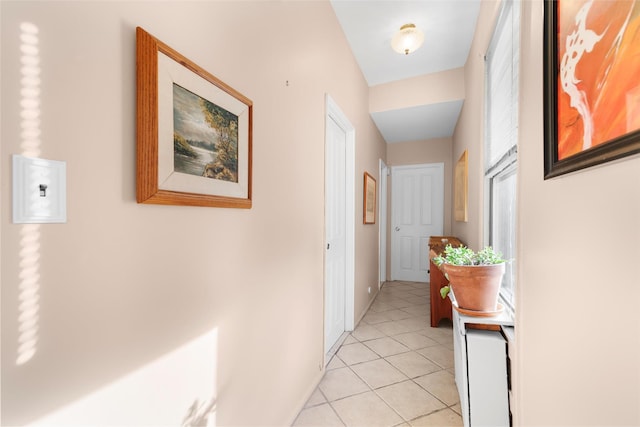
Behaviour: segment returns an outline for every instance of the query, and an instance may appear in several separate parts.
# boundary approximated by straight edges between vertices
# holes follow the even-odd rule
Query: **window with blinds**
[[[515,309],[515,298],[516,215],[517,177],[518,104],[519,35],[520,31],[520,7],[519,0],[504,0],[501,9],[485,60],[485,97],[486,101],[485,116],[485,187],[487,218],[485,227],[488,244],[501,251],[504,257],[512,261],[507,264],[501,293],[511,310]]]

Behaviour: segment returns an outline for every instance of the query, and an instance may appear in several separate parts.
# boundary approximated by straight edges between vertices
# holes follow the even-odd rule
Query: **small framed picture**
[[[456,221],[467,222],[468,218],[467,214],[468,194],[468,154],[466,149],[459,159],[455,167],[454,184],[454,217]]]
[[[376,181],[374,177],[369,174],[370,173],[365,172],[364,175],[364,218],[363,220],[364,224],[375,224],[376,218]]]

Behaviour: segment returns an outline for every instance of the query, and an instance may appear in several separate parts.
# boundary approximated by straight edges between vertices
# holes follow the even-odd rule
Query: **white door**
[[[353,128],[333,102],[327,97],[327,108],[325,144],[325,307],[325,353],[331,348],[346,330],[353,330],[354,322],[354,248],[355,213],[354,190],[354,152],[355,140]]]
[[[429,282],[428,270],[429,264],[428,254],[429,250],[428,243],[430,235],[443,235],[444,205],[444,167],[443,163],[433,164],[392,167],[391,267],[392,280],[400,280],[422,282]]]

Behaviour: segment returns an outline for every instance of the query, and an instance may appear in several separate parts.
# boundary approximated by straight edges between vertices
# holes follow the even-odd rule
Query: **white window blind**
[[[505,1],[502,8],[486,58],[487,111],[486,166],[487,170],[496,165],[517,143],[518,80],[519,54],[519,1]]]
[[[518,107],[518,86],[520,11],[519,0],[504,0],[486,57],[485,80],[486,85],[485,132],[485,186],[487,218],[485,228],[488,232],[488,243],[501,252],[506,259],[513,260],[507,264],[501,292],[503,298],[513,311],[515,307],[515,291],[516,219],[517,173]]]

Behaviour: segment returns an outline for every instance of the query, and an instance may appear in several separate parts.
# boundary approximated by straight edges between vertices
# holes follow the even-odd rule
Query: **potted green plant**
[[[434,263],[443,269],[449,281],[449,285],[441,287],[441,297],[445,298],[452,289],[458,307],[467,310],[484,313],[498,311],[498,297],[506,262],[501,253],[488,246],[477,252],[465,246],[454,247],[447,245],[443,253],[433,259]]]

